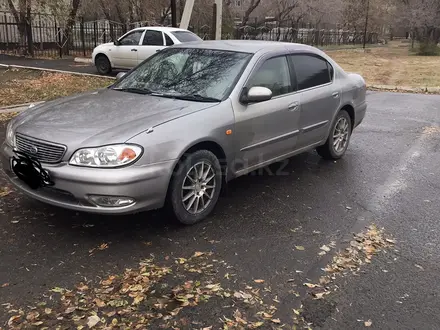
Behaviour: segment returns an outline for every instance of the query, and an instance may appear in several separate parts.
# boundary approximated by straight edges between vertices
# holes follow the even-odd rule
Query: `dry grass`
[[[440,57],[432,57],[412,55],[407,44],[402,44],[399,42],[393,42],[387,47],[373,48],[369,49],[365,52],[361,49],[327,51],[327,54],[340,64],[346,71],[358,73],[364,77],[368,85],[382,85],[401,86],[417,88],[420,87],[440,87]]]
[[[107,86],[111,84],[112,80],[105,78],[44,72],[40,71],[16,69],[4,69],[0,71],[0,107],[5,106],[30,102],[39,101],[46,101],[60,97],[95,89]]]

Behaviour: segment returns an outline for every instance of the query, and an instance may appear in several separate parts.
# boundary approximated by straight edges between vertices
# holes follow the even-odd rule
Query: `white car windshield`
[[[193,99],[197,101],[215,101],[222,100],[232,89],[252,54],[240,52],[205,49],[193,48],[169,48],[161,51],[147,60],[120,81],[113,85],[113,89],[131,92],[144,92],[148,94],[154,93],[160,96]]]

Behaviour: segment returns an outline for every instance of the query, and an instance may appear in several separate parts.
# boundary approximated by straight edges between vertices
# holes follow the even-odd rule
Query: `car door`
[[[301,107],[300,114],[300,134],[298,144],[298,148],[303,148],[313,145],[326,139],[334,115],[340,105],[341,92],[340,87],[334,80],[334,70],[330,63],[320,56],[313,54],[296,54],[288,56],[296,77],[300,97]]]
[[[139,30],[135,30],[128,33],[118,40],[118,44],[114,48],[111,55],[113,64],[113,66],[117,68],[121,68],[130,69],[134,67],[138,64],[138,53],[144,30],[143,29]]]
[[[140,63],[146,59],[153,55],[158,51],[164,48],[165,43],[164,37],[162,31],[159,31],[151,29],[147,29],[143,37],[142,45],[139,47],[138,56],[138,63]]]
[[[272,92],[272,99],[262,102],[248,104],[236,103],[234,109],[236,123],[235,132],[238,146],[239,154],[234,165],[234,171],[239,172],[253,169],[272,161],[276,158],[290,153],[295,149],[299,132],[300,96],[294,92],[294,84],[290,72],[287,57],[283,55],[260,60],[244,87],[244,91],[252,87],[268,87]]]

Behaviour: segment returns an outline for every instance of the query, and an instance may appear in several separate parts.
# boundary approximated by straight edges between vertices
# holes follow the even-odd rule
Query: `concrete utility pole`
[[[193,10],[194,0],[186,0],[184,9],[181,20],[180,24],[180,28],[184,29],[188,29],[191,16]]]
[[[215,21],[215,39],[220,40],[221,38],[222,15],[222,0],[215,0],[216,12],[215,18],[212,19]],[[188,29],[191,16],[193,10],[194,0],[186,0],[185,5],[180,24],[180,28],[184,29]]]
[[[216,40],[220,40],[221,39],[222,31],[222,0],[215,0],[216,8],[216,13],[215,22],[216,20],[215,38]]]
[[[366,0],[366,10],[365,27],[364,32],[363,49],[367,48],[366,47],[367,31],[368,26],[369,12],[369,8],[370,0]]]

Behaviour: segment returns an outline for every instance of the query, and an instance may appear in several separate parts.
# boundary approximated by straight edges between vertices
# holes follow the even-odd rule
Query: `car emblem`
[[[29,152],[32,154],[37,154],[38,152],[38,148],[35,146],[30,146],[29,148]]]

